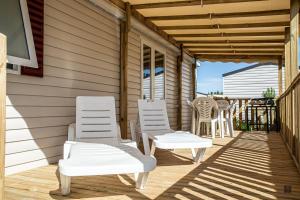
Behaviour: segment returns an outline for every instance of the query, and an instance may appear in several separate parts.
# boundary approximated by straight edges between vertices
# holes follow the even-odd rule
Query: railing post
[[[289,86],[291,82],[290,78],[291,74],[290,61],[290,50],[291,52],[290,43],[290,29],[291,28],[287,27],[285,29],[285,88],[286,90]]]
[[[290,56],[291,63],[290,61],[291,73],[290,81],[293,81],[294,79],[297,75],[299,70],[298,63],[298,48],[299,28],[299,0],[291,0],[290,5],[291,5],[290,12]]]
[[[6,37],[0,33],[0,199],[5,199],[4,196],[4,188],[5,168],[5,139],[6,119],[6,71],[7,51],[7,46]]]
[[[283,83],[282,76],[282,64],[283,64],[282,60],[282,56],[279,56],[278,59],[278,87],[279,97],[282,93],[283,88],[282,85],[282,81]]]

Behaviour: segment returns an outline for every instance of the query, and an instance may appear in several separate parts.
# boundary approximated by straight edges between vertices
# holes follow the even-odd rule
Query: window
[[[162,50],[159,50],[152,45],[152,46],[147,43],[143,43],[142,46],[142,69],[143,73],[142,78],[143,76],[142,85],[142,93],[143,99],[164,99],[165,97],[165,52],[164,54]]]
[[[7,40],[8,62],[9,63],[8,67],[9,71],[20,71],[19,67],[21,65],[34,68],[37,68],[38,66],[34,43],[33,38],[29,16],[27,4],[27,0],[5,0],[0,2],[0,32],[7,36]]]

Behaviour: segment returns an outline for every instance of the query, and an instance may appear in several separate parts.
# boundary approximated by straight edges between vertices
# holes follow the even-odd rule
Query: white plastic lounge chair
[[[148,173],[156,167],[156,159],[152,156],[144,156],[134,145],[134,143],[122,143],[118,133],[119,132],[115,113],[115,101],[113,97],[85,97],[81,96],[76,98],[76,131],[74,131],[74,125],[69,127],[68,140],[64,145],[64,159],[59,161],[59,168],[62,194],[67,196],[70,192],[71,177],[76,176],[108,175],[119,174],[127,174],[131,173],[135,174],[137,188],[143,189],[147,179]]]
[[[192,149],[193,160],[197,163],[203,159],[204,153],[207,148],[212,147],[212,140],[210,139],[202,138],[193,134],[189,132],[183,131],[175,131],[171,129],[169,124],[165,100],[157,100],[153,101],[147,100],[138,100],[139,114],[139,118],[143,143],[146,156],[148,154],[154,155],[155,148],[167,149]],[[149,144],[149,138],[152,142],[151,151]],[[199,149],[196,154],[195,149]]]

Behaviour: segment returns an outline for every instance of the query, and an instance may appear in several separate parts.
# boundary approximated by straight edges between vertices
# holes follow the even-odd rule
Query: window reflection
[[[160,53],[159,51],[155,51],[155,70],[154,89],[155,94],[154,95],[155,99],[164,99],[164,92],[165,90],[164,85],[165,78],[164,74],[165,70],[164,66],[165,60],[164,54]]]
[[[146,45],[143,45],[143,98],[146,99],[150,99],[151,97],[151,48]]]

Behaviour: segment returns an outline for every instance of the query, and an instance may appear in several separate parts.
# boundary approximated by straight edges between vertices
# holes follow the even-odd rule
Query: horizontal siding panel
[[[67,125],[63,125],[63,126],[48,127],[36,128],[28,129],[14,130],[10,130],[6,131],[6,141],[7,143],[23,141],[30,140],[35,140],[45,138],[49,138],[61,136],[67,136],[67,130],[68,126]]]
[[[67,138],[68,124],[75,122],[75,96],[115,96],[117,120],[119,120],[120,66],[119,53],[120,46],[119,23],[114,17],[87,1],[67,0],[45,0],[44,47],[44,77],[40,78],[25,76],[20,76],[9,74],[7,80],[7,105],[6,110],[7,114],[6,139],[6,173],[10,174],[55,162],[59,160],[63,152],[63,144]]]
[[[39,160],[51,157],[62,155],[63,147],[64,146],[54,146],[52,147],[41,149],[19,153],[12,154],[8,155],[6,155],[5,162],[5,167],[8,167],[21,164]]]
[[[24,171],[32,169],[43,166],[53,163],[58,162],[56,161],[62,158],[62,155],[58,155],[60,156],[48,157],[46,158],[48,159],[41,159],[36,161],[32,161],[27,163],[24,163],[22,164],[9,167],[6,167],[5,170],[6,175],[9,175]]]
[[[262,97],[262,92],[271,87],[275,89],[275,93],[278,95],[278,67],[279,66],[275,65],[266,64],[252,68],[233,74],[228,75],[223,78],[223,85],[224,95],[231,97]],[[284,86],[284,69],[283,67],[283,88]]]

